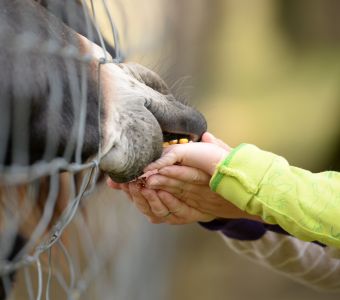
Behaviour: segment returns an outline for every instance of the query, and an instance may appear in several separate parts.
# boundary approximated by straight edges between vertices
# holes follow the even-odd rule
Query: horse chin
[[[162,152],[162,145],[163,137],[161,129],[156,119],[149,111],[143,107],[137,111],[129,111],[121,115],[118,123],[121,131],[117,138],[113,143],[110,149],[101,158],[99,167],[100,166],[101,170],[107,173],[113,181],[122,183],[135,179],[143,173],[143,169],[149,164],[160,157]],[[134,121],[130,120],[131,117]]]

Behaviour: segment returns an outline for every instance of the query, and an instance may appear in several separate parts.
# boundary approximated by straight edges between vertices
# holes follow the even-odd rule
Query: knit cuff
[[[248,144],[242,144],[232,150],[227,157],[218,164],[214,173],[210,181],[210,186],[212,190],[231,202],[242,210],[246,210],[248,202],[258,193],[259,185],[264,175],[272,163],[272,162],[275,157],[272,153],[263,151],[257,148],[256,146]]]

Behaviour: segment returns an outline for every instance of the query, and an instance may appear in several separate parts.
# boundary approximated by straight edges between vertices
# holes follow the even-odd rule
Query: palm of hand
[[[197,176],[197,170],[191,169],[187,167],[179,166],[168,167],[169,174],[172,172],[177,174],[182,174],[181,176],[188,174],[193,175],[189,178],[196,178],[191,180],[183,181],[162,175],[154,175],[149,178],[147,182],[147,187],[158,190],[167,192],[177,199],[177,204],[182,203],[181,207],[186,206],[186,211],[192,210],[196,211],[195,216],[199,216],[198,212],[203,215],[207,214],[216,218],[240,218],[245,217],[245,213],[210,189],[209,184],[209,175],[201,173]],[[197,221],[205,221],[203,220],[194,220]]]

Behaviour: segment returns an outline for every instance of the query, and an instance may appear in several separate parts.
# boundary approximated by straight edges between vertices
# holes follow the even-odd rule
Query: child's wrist
[[[220,153],[215,153],[209,160],[210,164],[207,167],[206,173],[207,172],[211,177],[215,172],[216,168],[218,164],[228,156],[229,152],[229,151],[226,150],[221,148],[222,149],[218,152]]]

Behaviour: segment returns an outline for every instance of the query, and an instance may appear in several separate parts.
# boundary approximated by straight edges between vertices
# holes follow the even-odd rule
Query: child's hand
[[[168,166],[160,169],[158,174],[152,175],[146,180],[146,187],[149,189],[154,189],[159,194],[163,192],[167,192],[173,197],[154,197],[151,204],[150,202],[150,198],[146,197],[145,198],[152,209],[152,206],[158,207],[162,206],[174,212],[180,211],[179,204],[184,203],[189,207],[216,218],[253,218],[211,190],[209,186],[210,176],[200,170],[191,167],[174,165],[175,166]]]
[[[152,175],[146,180],[146,187],[142,187],[138,182],[133,182],[126,184],[117,184],[108,179],[108,185],[111,187],[121,189],[125,191],[138,210],[144,214],[150,222],[155,223],[182,224],[194,223],[199,221],[204,222],[212,220],[216,218],[243,218],[259,220],[258,217],[249,215],[236,207],[225,199],[210,190],[209,185],[210,176],[200,170],[189,167],[176,165],[162,168],[158,174]]]
[[[205,133],[202,138],[202,142],[198,143],[192,143],[177,145],[173,145],[168,147],[164,149],[162,157],[145,168],[145,172],[153,170],[158,170],[166,166],[170,166],[176,164],[183,165],[199,169],[211,176],[214,172],[216,166],[230,151],[230,147],[225,144],[221,141],[215,138],[209,133]]]
[[[175,145],[165,149],[163,156],[158,160],[148,166],[145,170],[149,171],[158,169],[158,173],[150,176],[146,179],[144,187],[136,182],[125,184],[118,184],[108,180],[108,185],[125,191],[138,209],[153,223],[185,224],[200,221],[204,222],[209,221],[215,218],[244,218],[260,220],[257,216],[252,216],[239,209],[225,199],[221,197],[210,189],[209,182],[213,173],[217,163],[230,152],[230,147],[225,144],[208,133],[205,133],[202,138],[202,143],[193,143],[181,145]],[[182,165],[174,165],[178,163]]]

